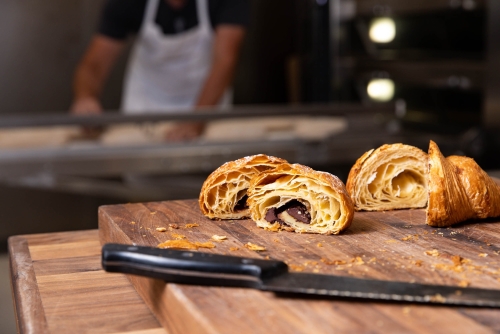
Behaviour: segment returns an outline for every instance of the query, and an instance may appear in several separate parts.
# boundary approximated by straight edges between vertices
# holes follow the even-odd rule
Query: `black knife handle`
[[[169,282],[193,284],[227,286],[241,286],[258,288],[262,278],[266,278],[276,276],[288,271],[288,267],[284,262],[272,260],[265,260],[213,254],[209,253],[163,249],[151,247],[116,244],[105,244],[102,248],[102,263],[103,269],[109,272],[119,272],[162,279]]]

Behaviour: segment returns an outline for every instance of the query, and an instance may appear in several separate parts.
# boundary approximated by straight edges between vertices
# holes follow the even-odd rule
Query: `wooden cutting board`
[[[226,236],[227,241],[213,242],[215,249],[200,248],[199,251],[240,256],[283,260],[294,270],[298,271],[376,279],[500,289],[500,219],[465,223],[449,228],[433,228],[425,225],[425,210],[403,210],[387,212],[357,212],[350,228],[342,234],[329,236],[266,231],[257,227],[252,220],[211,221],[202,215],[195,200],[186,200],[102,206],[99,210],[99,231],[101,244],[109,242],[155,246],[162,242],[179,238],[193,242],[208,242],[213,235]],[[171,284],[158,280],[129,275],[130,281],[163,326],[171,333],[244,333],[389,333],[442,333],[453,332],[488,333],[500,331],[500,310],[388,303],[349,301],[334,299],[277,297],[273,293],[237,288],[206,287]],[[244,247],[248,242],[265,247],[265,251],[253,251]],[[164,233],[156,228],[166,228]]]

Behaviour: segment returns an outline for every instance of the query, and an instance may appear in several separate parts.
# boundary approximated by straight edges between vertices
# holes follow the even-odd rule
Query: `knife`
[[[102,247],[102,264],[104,271],[117,272],[150,277],[174,283],[217,286],[242,287],[251,288],[278,293],[286,293],[306,295],[313,295],[384,301],[439,304],[465,306],[490,307],[500,307],[500,290],[485,289],[388,281],[296,272],[289,272],[286,264],[281,261],[238,257],[207,253],[108,243]]]

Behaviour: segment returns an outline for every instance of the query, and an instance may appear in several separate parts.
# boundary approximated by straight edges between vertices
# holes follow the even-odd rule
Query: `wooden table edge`
[[[48,326],[37,282],[29,247],[28,240],[22,236],[12,236],[8,238],[9,263],[9,267],[11,274],[11,286],[17,329],[18,333],[49,333]]]

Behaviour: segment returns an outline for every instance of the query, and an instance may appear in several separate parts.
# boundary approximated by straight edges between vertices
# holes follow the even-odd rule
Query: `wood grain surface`
[[[86,231],[18,236],[9,238],[9,247],[12,283],[18,328],[19,333],[122,333],[167,334],[166,330],[157,321],[124,275],[113,275],[102,271],[100,258],[101,250],[97,230]]]
[[[345,233],[330,236],[266,231],[257,227],[252,220],[211,221],[202,215],[195,200],[102,206],[99,211],[99,236],[101,243],[111,242],[155,246],[164,241],[182,238],[194,242],[208,242],[213,235],[226,236],[227,240],[213,243],[216,248],[198,251],[249,257],[285,260],[292,270],[363,278],[500,289],[500,220],[472,221],[448,228],[433,228],[425,225],[425,210],[404,210],[381,212],[357,212],[351,227]],[[500,332],[500,310],[492,309],[470,308],[350,301],[335,299],[279,297],[271,293],[248,289],[192,286],[165,283],[159,280],[129,275],[130,281],[163,326],[172,333],[296,333],[487,333]],[[248,242],[265,247],[265,251],[255,252],[244,247]],[[166,228],[161,233],[157,228]]]

